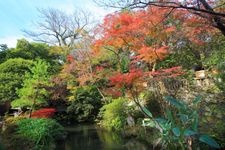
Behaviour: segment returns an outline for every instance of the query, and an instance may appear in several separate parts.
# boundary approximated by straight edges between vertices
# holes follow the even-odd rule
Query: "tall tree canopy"
[[[21,88],[25,73],[29,71],[29,66],[30,68],[33,64],[33,61],[20,58],[17,58],[13,59],[9,59],[3,63],[0,64],[0,103],[3,102],[8,101],[12,101],[12,100],[17,98],[17,96],[16,89]]]
[[[225,20],[224,5],[225,5],[223,1],[219,1],[213,0],[214,1],[208,0],[191,0],[185,1],[165,0],[162,1],[160,0],[153,1],[149,0],[121,0],[117,1],[107,0],[103,0],[99,1],[96,1],[98,4],[110,7],[123,8],[132,8],[130,9],[137,8],[143,8],[155,6],[161,8],[169,8],[172,10],[171,11],[176,9],[180,10],[184,10],[193,15],[193,14],[207,20],[208,24],[209,24],[214,27],[221,31],[221,32],[225,37],[225,25],[224,18]]]

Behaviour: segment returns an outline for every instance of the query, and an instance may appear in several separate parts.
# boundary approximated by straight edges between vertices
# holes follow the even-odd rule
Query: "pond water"
[[[57,143],[57,150],[146,150],[150,148],[145,144],[135,139],[125,139],[121,136],[117,134],[114,132],[110,132],[97,127],[96,125],[76,125],[78,126],[74,126],[66,127],[66,131],[68,132],[67,138],[63,141],[59,143]]]

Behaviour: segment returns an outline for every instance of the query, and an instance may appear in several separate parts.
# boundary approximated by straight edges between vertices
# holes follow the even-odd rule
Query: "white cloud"
[[[6,45],[10,48],[15,48],[17,43],[17,40],[20,39],[24,38],[26,37],[20,36],[8,36],[6,37],[0,37],[0,44],[8,44]],[[27,39],[26,40],[30,41],[32,40],[25,38]]]

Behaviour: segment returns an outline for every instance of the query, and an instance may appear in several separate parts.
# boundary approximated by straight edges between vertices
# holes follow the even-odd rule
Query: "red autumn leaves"
[[[36,111],[33,112],[31,116],[33,118],[49,118],[53,117],[54,113],[55,115],[56,109],[54,108],[44,108],[40,109]]]
[[[110,78],[109,81],[110,79],[110,84],[113,85],[114,85],[119,88],[123,87],[127,87],[127,88],[132,86],[133,83],[141,77],[143,76],[143,74],[142,70],[134,69],[131,70],[127,73],[118,73]]]

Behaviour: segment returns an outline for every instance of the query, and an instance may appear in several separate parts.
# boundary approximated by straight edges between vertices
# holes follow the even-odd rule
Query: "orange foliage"
[[[127,73],[118,73],[115,75],[111,77],[110,77],[109,81],[110,79],[110,84],[120,88],[123,87],[131,87],[133,83],[141,77],[143,76],[143,74],[142,70],[137,69],[133,69],[131,70]]]
[[[164,58],[166,50],[166,48],[168,52],[169,47],[161,46],[166,43],[170,34],[171,34],[175,31],[175,27],[171,25],[165,24],[164,25],[165,17],[170,9],[164,8],[152,7],[145,10],[140,10],[133,12],[127,12],[129,11],[122,12],[118,12],[106,16],[102,25],[99,26],[98,30],[102,37],[95,42],[94,50],[95,52],[101,49],[101,47],[108,46],[112,46],[115,51],[122,50],[124,51],[129,50],[141,55],[140,57],[147,62],[153,62],[157,60],[156,58],[155,51],[159,54],[160,58]],[[151,45],[146,44],[145,39],[150,36],[155,42]],[[146,49],[148,52],[146,57],[142,57],[142,56],[146,54]],[[152,54],[149,53],[152,52]]]
[[[158,60],[163,60],[168,54],[168,46],[163,46],[157,49],[155,48],[143,46],[138,52],[140,54],[136,57],[139,58],[146,62],[152,63],[157,61]]]

